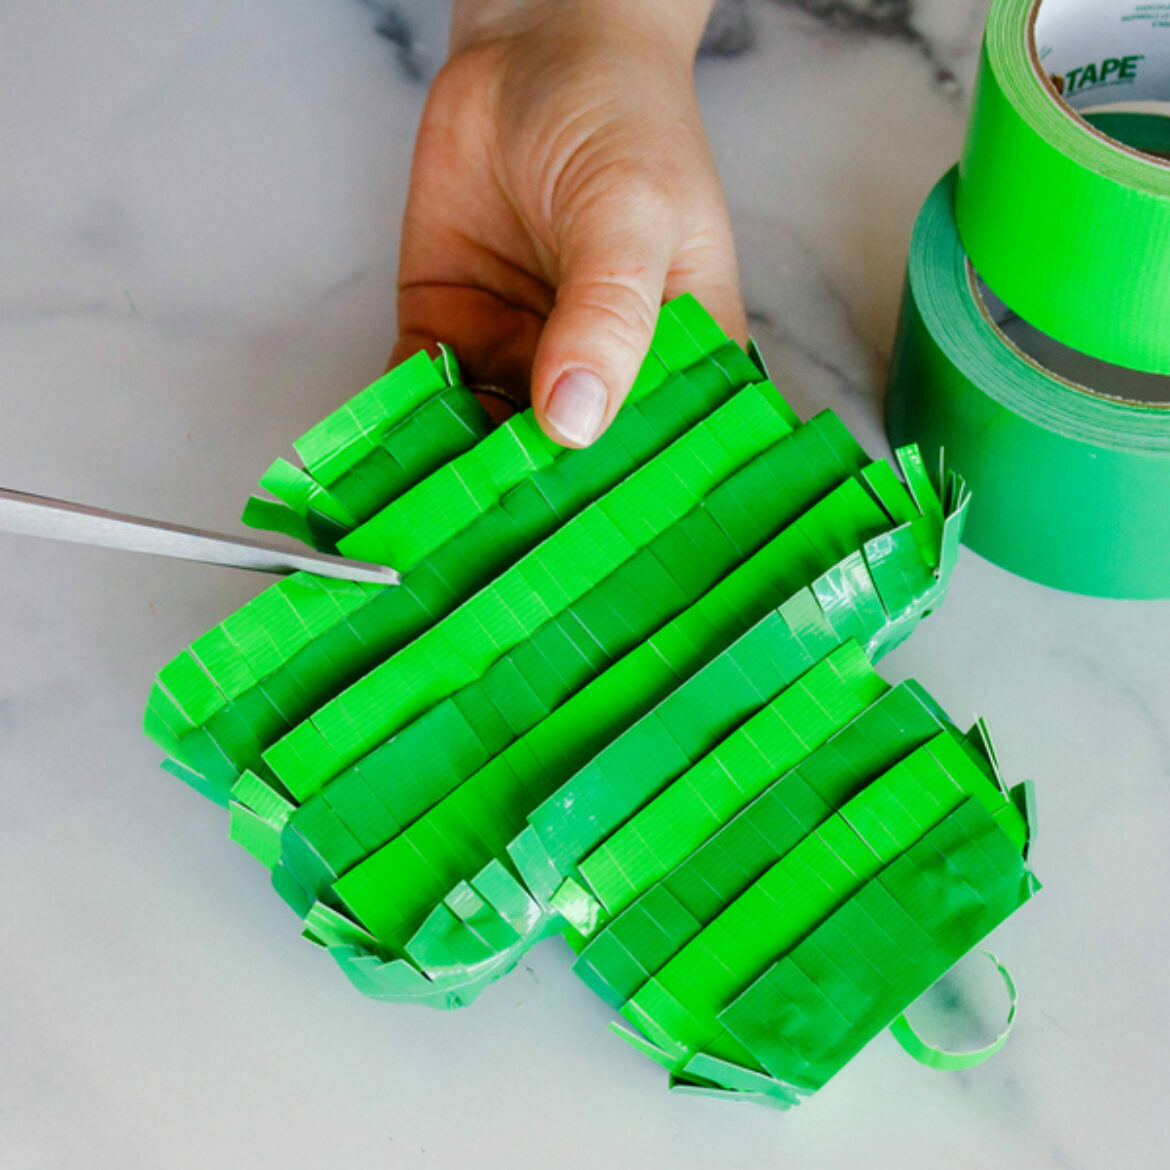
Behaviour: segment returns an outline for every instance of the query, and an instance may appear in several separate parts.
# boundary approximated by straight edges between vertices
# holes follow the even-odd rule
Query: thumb
[[[562,245],[560,260],[561,277],[554,304],[541,333],[533,361],[531,396],[536,417],[547,434],[565,446],[587,447],[605,430],[624,400],[647,353],[655,327],[675,243],[670,216],[654,215],[653,200],[635,199],[636,209],[624,198],[615,207],[612,200],[602,200],[586,214],[575,217],[572,231]]]
[[[421,350],[426,350],[432,357],[438,354],[437,340],[432,333],[417,330],[403,333],[398,339],[393,348],[387,369],[392,369],[414,355]]]

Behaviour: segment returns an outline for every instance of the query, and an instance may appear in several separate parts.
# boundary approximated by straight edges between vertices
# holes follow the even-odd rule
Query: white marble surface
[[[883,1036],[811,1103],[788,1115],[669,1096],[656,1069],[606,1033],[607,1010],[573,979],[564,946],[550,942],[467,1012],[437,1013],[366,1002],[298,932],[253,861],[227,840],[224,814],[163,774],[138,725],[153,671],[261,585],[247,575],[4,538],[0,555],[0,881],[5,892],[0,967],[0,1167],[10,1170],[385,1166],[895,1168],[1165,1166],[1170,872],[1170,604],[1102,604],[1031,586],[966,555],[947,606],[886,664],[891,675],[915,674],[964,722],[977,710],[991,721],[1007,771],[1037,779],[1043,828],[1034,859],[1047,890],[993,938],[1021,985],[1021,1021],[1007,1050],[980,1070],[951,1076],[916,1067]],[[445,5],[347,0],[81,0],[0,6],[0,483],[229,528],[257,474],[308,425],[378,372],[392,341],[394,266],[413,130],[444,39]],[[718,54],[700,65],[701,101],[730,196],[754,324],[777,377],[804,413],[831,404],[874,451],[882,449],[878,404],[912,218],[930,186],[958,153],[984,0],[748,0],[722,10]]]

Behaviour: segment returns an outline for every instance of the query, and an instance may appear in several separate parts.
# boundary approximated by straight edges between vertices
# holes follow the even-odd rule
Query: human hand
[[[433,83],[419,130],[402,236],[395,363],[438,340],[452,344],[472,384],[500,387],[520,401],[530,400],[547,434],[567,446],[586,446],[600,435],[620,407],[646,354],[661,302],[688,290],[694,293],[732,336],[746,341],[746,326],[726,205],[704,133],[693,87],[693,61],[711,0],[455,0],[451,57]]]

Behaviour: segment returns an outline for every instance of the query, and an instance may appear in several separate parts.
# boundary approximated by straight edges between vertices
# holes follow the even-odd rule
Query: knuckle
[[[495,105],[502,54],[501,46],[490,42],[461,50],[450,57],[440,68],[429,85],[421,126],[425,129],[433,122],[458,127],[478,126],[496,115]]]
[[[622,274],[617,272],[592,278],[577,289],[574,299],[578,308],[585,310],[597,317],[618,344],[639,362],[642,358],[649,338],[652,334],[657,320],[658,304],[652,300],[637,273]]]
[[[666,176],[637,162],[623,157],[596,168],[582,194],[603,202],[628,223],[651,230],[661,231],[663,224],[673,222],[676,200]]]

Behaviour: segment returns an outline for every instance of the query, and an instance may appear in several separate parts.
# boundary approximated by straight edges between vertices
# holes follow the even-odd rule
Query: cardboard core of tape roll
[[[1005,344],[1041,372],[1079,392],[1115,401],[1170,410],[1170,377],[1133,370],[1083,354],[1035,328],[1003,303],[982,279],[968,259],[967,267],[972,296],[983,315]]]

